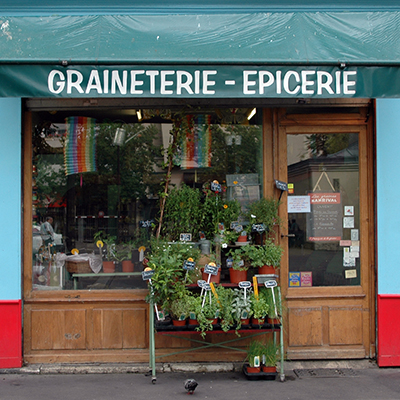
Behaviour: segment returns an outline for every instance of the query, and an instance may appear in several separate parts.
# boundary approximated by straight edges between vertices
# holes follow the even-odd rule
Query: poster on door
[[[311,212],[307,214],[307,235],[308,241],[315,242],[325,242],[340,241],[342,238],[342,224],[343,208],[341,205],[341,196],[339,192],[325,193],[313,193],[315,192],[307,194],[310,196]]]

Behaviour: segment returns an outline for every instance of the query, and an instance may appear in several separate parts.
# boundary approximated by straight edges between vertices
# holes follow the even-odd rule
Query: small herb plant
[[[250,226],[254,224],[264,224],[265,232],[271,231],[274,225],[280,225],[282,221],[281,220],[278,214],[278,211],[280,203],[279,201],[272,198],[260,198],[262,199],[253,202],[249,206],[247,213],[245,214]]]
[[[255,245],[251,245],[243,246],[243,251],[245,256],[249,261],[253,267],[261,267],[265,265],[279,267],[280,265],[283,250],[280,246],[276,244],[270,239],[266,239],[265,244],[259,246]]]
[[[249,246],[241,246],[236,248],[228,250],[227,256],[232,260],[232,268],[239,271],[247,271],[249,267],[249,265],[246,261],[246,253],[245,248]]]
[[[240,329],[242,324],[242,320],[245,319],[250,318],[251,314],[251,290],[248,289],[246,299],[244,297],[244,291],[240,289],[233,289],[232,312],[233,317],[236,324],[236,330]]]
[[[269,305],[267,301],[266,292],[267,288],[261,288],[259,291],[258,297],[256,297],[254,292],[252,293],[251,298],[251,307],[252,317],[256,319],[264,319],[268,314],[270,306]]]

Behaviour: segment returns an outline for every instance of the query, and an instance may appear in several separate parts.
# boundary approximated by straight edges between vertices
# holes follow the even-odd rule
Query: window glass
[[[289,229],[289,287],[332,286],[360,285],[360,253],[359,188],[359,167],[358,134],[343,133],[345,134],[310,134],[288,135],[287,153],[288,157],[288,180],[289,184],[288,201]]]
[[[261,118],[260,112],[249,121],[247,117],[253,109],[230,109],[196,110],[195,114],[181,113],[177,115],[168,110],[134,110],[133,117],[111,110],[100,115],[81,116],[76,112],[33,112],[33,185],[32,190],[33,212],[32,236],[33,244],[33,290],[93,289],[126,289],[147,287],[141,276],[146,255],[150,250],[150,239],[158,233],[167,240],[180,241],[182,234],[190,233],[190,243],[200,247],[200,238],[214,240],[213,236],[224,219],[219,215],[213,219],[215,202],[206,200],[213,181],[221,185],[220,199],[225,207],[233,198],[244,208],[250,201],[260,199],[262,176],[262,128],[256,121]],[[167,176],[171,176],[167,193],[185,187],[199,190],[201,207],[208,201],[206,208],[196,209],[194,204],[179,208],[182,202],[173,204],[166,202],[162,217],[159,211],[162,207]],[[168,175],[170,158],[173,164]],[[159,230],[160,217],[163,221]],[[113,261],[109,267],[107,261]]]

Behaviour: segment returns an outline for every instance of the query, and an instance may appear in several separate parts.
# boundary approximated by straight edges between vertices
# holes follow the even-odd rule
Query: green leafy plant
[[[166,199],[164,216],[162,229],[161,232],[164,237],[172,241],[178,241],[181,233],[188,233],[192,234],[193,241],[198,239],[202,214],[201,193],[199,189],[192,188],[186,185],[183,185],[179,188],[174,188],[168,192]]]
[[[248,210],[245,214],[246,218],[249,222],[249,226],[252,227],[253,224],[264,224],[265,231],[271,231],[274,225],[280,225],[282,221],[281,220],[278,214],[278,211],[280,203],[279,201],[272,198],[262,198],[250,204]]]
[[[116,243],[117,239],[116,236],[113,236],[108,234],[103,231],[97,231],[94,236],[94,240],[97,247],[98,240],[99,241],[103,242],[103,246],[100,246],[102,257],[104,259],[107,261],[117,261],[116,250]]]
[[[267,288],[261,288],[258,293],[258,297],[256,297],[254,291],[251,295],[251,310],[253,318],[258,319],[264,319],[268,314],[270,306],[267,300],[266,293]]]
[[[250,265],[246,262],[246,258],[245,260],[246,253],[244,248],[248,246],[241,246],[236,248],[228,250],[227,256],[232,259],[232,268],[239,271],[246,271],[248,270]]]
[[[233,289],[232,312],[233,317],[236,324],[236,330],[240,329],[242,324],[242,320],[245,319],[250,318],[251,314],[251,290],[247,290],[247,295],[245,300],[244,295],[244,291],[240,289]]]
[[[244,257],[250,262],[253,267],[261,267],[267,265],[276,267],[280,267],[281,258],[283,253],[283,249],[278,245],[277,245],[270,239],[266,239],[265,244],[260,246],[254,245],[249,245],[243,246]]]
[[[182,297],[177,298],[171,301],[169,306],[169,310],[171,317],[177,320],[183,320],[189,317],[190,309],[190,303],[189,298],[193,297],[190,292],[189,292],[182,294]]]
[[[218,297],[220,309],[220,313],[219,313],[221,328],[225,333],[232,328],[235,323],[233,316],[232,309],[233,293],[232,289],[223,287],[222,285],[218,285],[216,290]]]
[[[203,297],[200,297],[201,301],[197,305],[195,312],[196,313],[197,321],[199,325],[196,329],[197,331],[201,332],[201,335],[204,339],[207,331],[212,331],[213,327],[212,321],[219,316],[220,305],[214,295],[209,296],[208,292],[203,306]]]

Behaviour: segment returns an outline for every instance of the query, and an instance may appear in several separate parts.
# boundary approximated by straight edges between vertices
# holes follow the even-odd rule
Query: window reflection
[[[106,119],[107,115],[90,117],[76,117],[72,114],[60,116],[48,113],[36,113],[33,137],[33,185],[32,189],[33,211],[33,290],[82,289],[123,289],[147,287],[140,274],[143,269],[143,259],[150,246],[150,239],[157,227],[160,207],[160,194],[164,188],[168,157],[168,150],[174,128],[183,132],[173,159],[170,190],[183,184],[198,189],[203,193],[204,185],[216,179],[226,188],[225,199],[239,198],[242,205],[259,198],[261,192],[262,140],[262,126],[247,123],[248,108],[206,111],[180,116],[179,122],[169,110],[142,110],[142,121],[126,121],[122,119]],[[47,217],[52,217],[54,240],[45,244],[42,226]],[[207,227],[199,224],[193,231],[192,241],[197,242],[200,234],[211,235]],[[104,261],[113,260],[115,271],[105,269]],[[242,181],[240,197],[236,186],[234,191],[231,181]],[[132,261],[132,265],[128,267],[121,265],[124,260]]]

